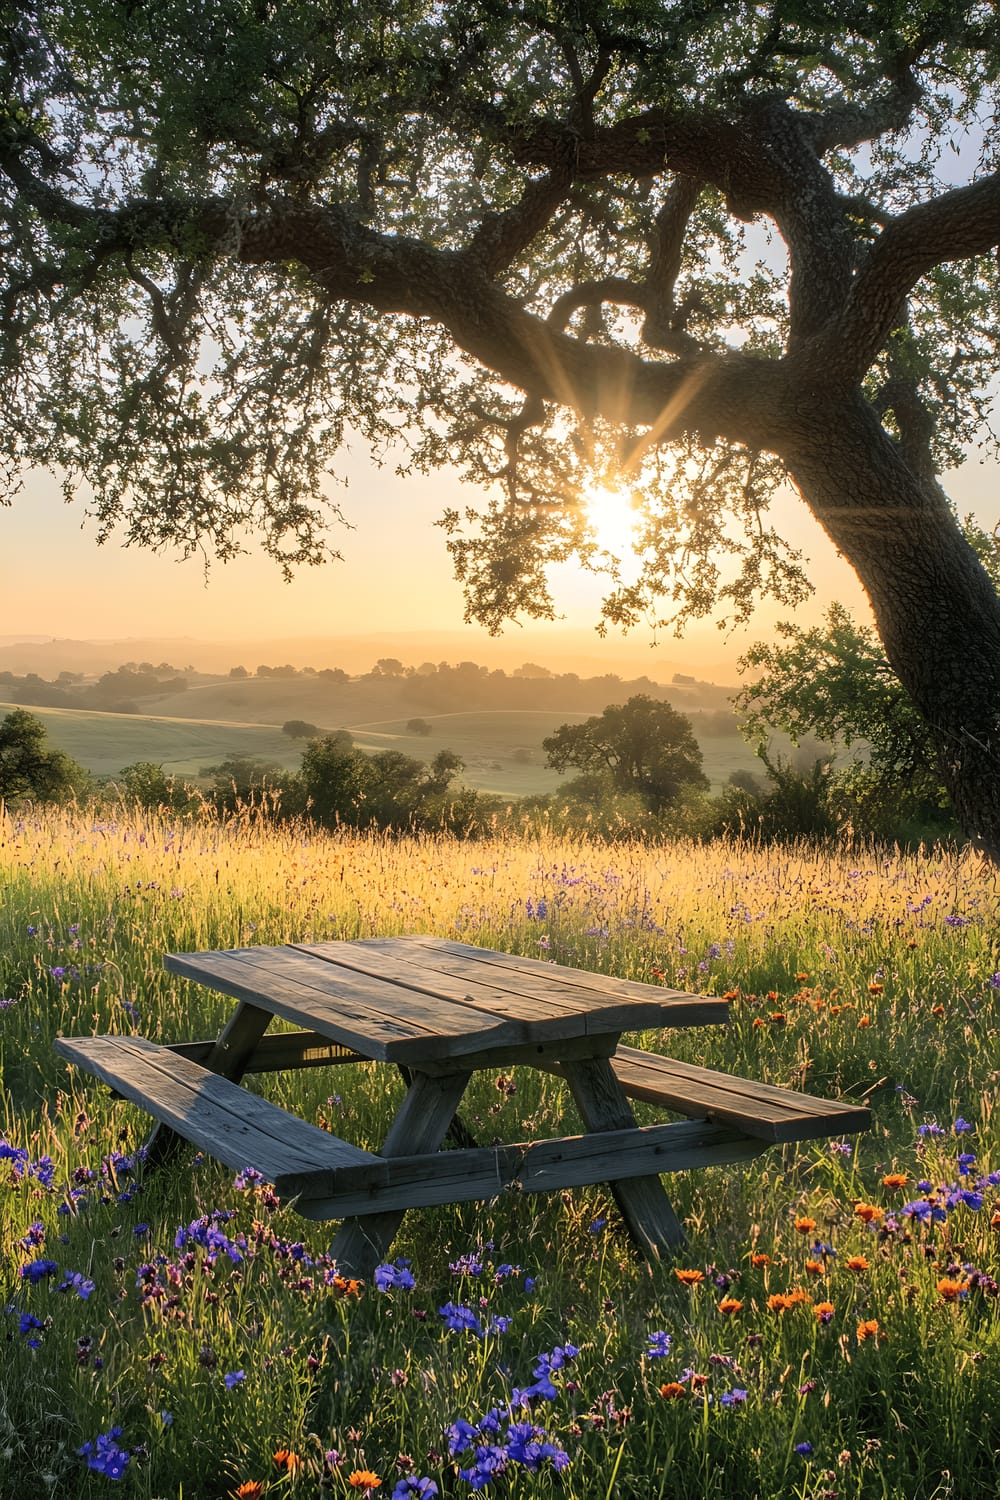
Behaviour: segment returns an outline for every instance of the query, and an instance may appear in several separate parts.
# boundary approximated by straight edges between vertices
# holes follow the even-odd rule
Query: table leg
[[[435,1153],[446,1136],[471,1074],[464,1071],[442,1076],[415,1073],[379,1154],[386,1157]],[[403,1210],[390,1210],[345,1220],[333,1241],[331,1253],[341,1273],[368,1280],[377,1265],[384,1261],[403,1216]]]
[[[208,1070],[234,1082],[240,1082],[261,1038],[273,1019],[272,1013],[242,1000],[220,1034],[208,1056],[201,1065]],[[156,1124],[146,1143],[145,1165],[149,1167],[158,1165],[169,1159],[185,1139],[164,1124]]]
[[[608,1183],[634,1243],[648,1260],[654,1261],[686,1244],[684,1230],[657,1175]],[[565,1062],[562,1070],[584,1123],[590,1131],[636,1128],[635,1115],[607,1057]]]

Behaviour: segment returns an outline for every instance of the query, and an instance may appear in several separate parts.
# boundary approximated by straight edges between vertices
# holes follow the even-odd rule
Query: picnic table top
[[[728,1019],[728,1002],[427,936],[411,936],[165,955],[166,969],[348,1046],[366,1058],[401,1063],[469,1057],[478,1052],[613,1035],[628,1031],[719,1023]]]

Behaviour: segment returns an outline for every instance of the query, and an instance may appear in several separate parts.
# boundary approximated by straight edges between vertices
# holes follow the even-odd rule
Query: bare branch
[[[590,307],[609,302],[645,309],[645,291],[642,286],[625,278],[609,277],[582,283],[559,296],[553,304],[546,321],[553,328],[563,332],[573,313],[582,307]]]

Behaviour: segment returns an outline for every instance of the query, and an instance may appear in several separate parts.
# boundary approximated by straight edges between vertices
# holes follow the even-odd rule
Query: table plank
[[[329,942],[301,947],[302,953],[359,977],[381,978],[411,989],[412,993],[440,996],[442,1027],[448,1024],[445,1004],[452,1004],[480,1017],[480,1023],[490,1017],[519,1023],[519,1040],[524,1043],[566,1039],[596,1032],[622,1031],[612,1012],[591,997],[563,996],[551,978],[544,994],[538,982],[493,985],[469,963],[460,973],[456,961],[437,963],[418,949],[398,954],[373,947],[360,952],[361,944]],[[608,1022],[596,1027],[591,1022],[595,1013]]]
[[[638,999],[672,1006],[676,1001],[681,1011],[689,1004],[711,1007],[713,1022],[725,1021],[729,1003],[722,998],[679,991],[658,985],[632,980],[520,955],[491,950],[432,935],[419,935],[399,941],[418,943],[450,953],[479,960],[483,963],[541,977],[550,976],[555,972],[575,986],[597,991],[602,995]],[[359,939],[359,945],[382,944],[384,939]]]
[[[441,1021],[440,1006],[423,1006],[415,993],[346,972],[339,976],[333,966],[310,962],[295,950],[280,960],[281,949],[250,949],[165,956],[167,970],[263,1008],[296,1024],[313,1029],[378,1061],[417,1062],[423,1057],[463,1056],[490,1045],[516,1043],[522,1039],[518,1024],[502,1017],[477,1015],[467,1010],[451,1018],[452,1031],[443,1034],[434,1020]]]
[[[460,982],[474,995],[479,987],[499,993],[507,1010],[540,1022],[557,1012],[582,1018],[584,1034],[613,1031],[639,1030],[666,1025],[710,1024],[727,1018],[728,1003],[721,999],[661,990],[654,986],[631,985],[624,994],[614,989],[615,984],[629,986],[631,982],[612,979],[533,960],[522,960],[524,967],[494,963],[504,955],[435,939],[416,938],[372,939],[351,943],[311,945],[309,951],[329,955],[344,964],[371,969],[375,962],[371,955],[377,953],[395,961],[397,968],[439,976],[433,983]]]

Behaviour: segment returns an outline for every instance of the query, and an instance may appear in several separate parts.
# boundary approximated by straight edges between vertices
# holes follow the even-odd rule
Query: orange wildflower
[[[699,1284],[704,1278],[704,1274],[701,1270],[685,1269],[675,1269],[675,1275],[682,1284],[689,1286],[693,1286]]]
[[[864,1015],[858,1018],[857,1025],[859,1029],[864,1029],[870,1027],[871,1023],[870,1016]]]
[[[871,1338],[877,1342],[881,1335],[879,1322],[875,1319],[870,1319],[859,1322],[856,1330],[858,1342],[861,1343]]]
[[[766,1023],[761,1017],[755,1017],[752,1023],[753,1029],[765,1027]]]
[[[829,1009],[830,1016],[835,1016],[840,1014],[841,1010],[841,1006],[837,1005],[831,1005]]]
[[[967,1290],[967,1283],[946,1277],[938,1280],[936,1289],[945,1301],[956,1302],[961,1294]]]
[[[873,982],[868,985],[868,992],[872,995],[881,995],[884,991],[884,987],[881,983]]]
[[[681,1398],[686,1394],[685,1387],[681,1384],[675,1381],[664,1383],[659,1389],[660,1396],[668,1400]]]
[[[943,1017],[946,1013],[945,1008],[941,1003],[932,1007],[932,1014],[938,1017]]]
[[[808,981],[809,975],[805,972],[801,972],[794,975],[796,982],[803,982]]]
[[[739,998],[741,992],[737,989],[732,989],[723,994],[722,998],[727,1001]]]
[[[869,1262],[864,1256],[856,1255],[847,1258],[845,1264],[847,1268],[853,1271],[860,1272],[867,1270],[869,1267]]]
[[[382,1481],[375,1473],[369,1470],[358,1470],[352,1472],[348,1477],[347,1483],[354,1488],[370,1490],[380,1487]]]
[[[864,1222],[869,1224],[878,1219],[884,1218],[884,1210],[874,1205],[858,1202],[854,1208],[854,1214]]]
[[[766,1254],[758,1252],[753,1252],[750,1258],[752,1267],[761,1267],[773,1264],[772,1258]]]
[[[771,1023],[777,1025],[782,1025],[786,1024],[787,1018],[785,1013],[781,1012],[776,1012],[771,1014],[769,1018]]]
[[[819,1276],[824,1274],[826,1267],[822,1261],[810,1259],[805,1264],[805,1268],[806,1272],[813,1276]]]
[[[722,1300],[718,1305],[718,1311],[725,1315],[733,1315],[741,1311],[743,1304],[741,1300],[727,1297]]]
[[[815,1220],[809,1217],[795,1218],[794,1225],[795,1232],[805,1235],[810,1234],[816,1229],[817,1225]]]
[[[780,997],[779,992],[773,990],[768,992],[766,997],[768,1001],[773,1002],[778,1001]]]
[[[823,1301],[815,1304],[813,1310],[815,1315],[820,1322],[828,1323],[831,1319],[835,1311],[834,1303],[827,1301]]]
[[[783,1312],[790,1309],[794,1304],[789,1296],[783,1293],[775,1293],[768,1297],[768,1306],[770,1310],[778,1312]]]
[[[917,948],[918,944],[916,940],[910,939],[906,945],[908,949],[912,950]]]
[[[289,1449],[281,1448],[274,1453],[273,1458],[275,1463],[280,1467],[284,1468],[289,1475],[294,1475],[302,1465],[303,1461],[299,1455]]]
[[[231,1492],[234,1500],[260,1500],[264,1492],[264,1487],[261,1481],[252,1480],[241,1483],[236,1490]]]
[[[995,1229],[1000,1229],[1000,1210],[995,1210],[991,1219],[991,1227]]]
[[[359,1297],[362,1285],[362,1281],[352,1278],[345,1278],[336,1273],[329,1284],[337,1295],[344,1297]]]
[[[904,1187],[908,1183],[908,1178],[907,1174],[897,1173],[892,1173],[883,1177],[882,1181],[882,1185],[891,1189],[896,1189]]]

